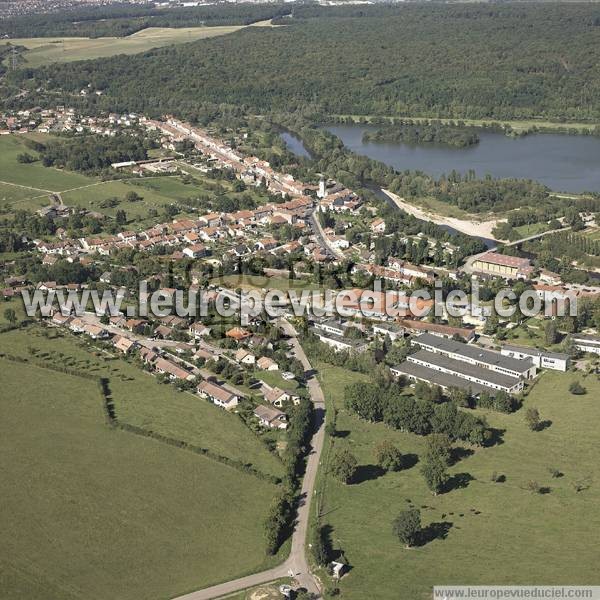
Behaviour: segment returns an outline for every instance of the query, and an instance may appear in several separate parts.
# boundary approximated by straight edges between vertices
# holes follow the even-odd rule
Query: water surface
[[[380,127],[357,124],[326,126],[327,130],[339,137],[350,150],[383,162],[399,170],[420,170],[436,177],[454,170],[464,174],[472,168],[480,178],[490,173],[495,178],[521,178],[537,180],[554,190],[576,193],[587,191],[600,191],[600,137],[559,134],[532,134],[517,138],[511,138],[499,132],[479,131],[480,144],[465,148],[452,148],[436,145],[417,146],[400,143],[363,143],[362,136],[365,131],[372,131]]]
[[[281,132],[280,135],[289,150],[295,154],[300,157],[310,158],[310,154],[304,145],[301,139],[292,134],[288,132]]]

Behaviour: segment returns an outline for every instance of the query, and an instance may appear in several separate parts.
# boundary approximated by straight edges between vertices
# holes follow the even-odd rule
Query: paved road
[[[333,258],[344,258],[343,252],[339,249],[334,248],[329,241],[321,225],[316,211],[313,211],[309,217],[311,228],[317,241],[325,253]]]
[[[316,581],[309,569],[305,549],[306,540],[309,526],[310,505],[314,492],[315,483],[324,441],[324,419],[325,407],[324,398],[320,385],[302,348],[295,336],[296,332],[288,322],[282,319],[279,323],[285,333],[291,336],[290,345],[308,373],[307,385],[315,408],[315,420],[313,437],[311,441],[311,449],[308,456],[306,470],[302,484],[299,508],[292,538],[292,544],[289,558],[281,565],[272,569],[244,577],[178,597],[174,600],[210,600],[271,581],[292,575],[300,586],[319,597],[320,591]]]

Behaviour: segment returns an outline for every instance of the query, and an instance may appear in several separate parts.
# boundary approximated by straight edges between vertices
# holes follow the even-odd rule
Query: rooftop
[[[493,252],[487,252],[479,257],[480,261],[503,266],[515,267],[517,268],[528,267],[530,263],[529,259],[519,257],[500,254]]]
[[[468,359],[524,374],[533,366],[531,360],[524,360],[508,357],[496,352],[484,349],[478,346],[467,344],[427,333],[423,333],[412,340],[419,345],[430,346],[444,353],[452,353],[461,355]]]
[[[450,358],[442,354],[435,353],[424,350],[420,350],[414,354],[409,355],[408,360],[420,360],[436,367],[450,370],[460,375],[467,377],[475,377],[492,385],[497,385],[506,388],[511,388],[519,382],[519,378],[509,376],[495,371],[458,360]]]
[[[473,394],[479,394],[484,391],[493,395],[495,390],[482,385],[451,374],[441,372],[425,366],[405,361],[403,363],[394,366],[393,369],[407,376],[427,381],[433,384],[439,385],[445,388],[457,388],[466,390]]]
[[[506,344],[501,349],[526,354],[533,356],[551,358],[563,360],[567,360],[570,355],[563,353],[552,352],[546,350],[528,347]],[[597,341],[600,343],[600,340]]]

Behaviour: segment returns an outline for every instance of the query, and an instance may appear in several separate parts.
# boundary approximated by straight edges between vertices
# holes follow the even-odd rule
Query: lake
[[[503,133],[479,130],[480,144],[466,148],[450,148],[437,145],[416,146],[399,143],[362,143],[363,132],[379,128],[374,126],[356,124],[327,126],[327,130],[339,137],[350,150],[385,163],[399,170],[419,170],[437,177],[455,170],[463,174],[473,168],[479,177],[489,174],[496,178],[523,178],[537,180],[555,191],[578,193],[585,191],[600,191],[600,137],[559,134],[532,134],[517,138],[506,137]]]

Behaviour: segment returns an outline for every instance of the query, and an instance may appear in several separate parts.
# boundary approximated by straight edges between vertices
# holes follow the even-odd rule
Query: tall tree
[[[406,548],[409,548],[415,544],[421,531],[421,515],[419,509],[410,509],[401,512],[394,520],[392,525],[393,529],[393,533],[397,536],[400,542],[404,544]]]

